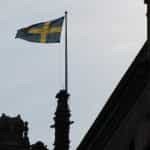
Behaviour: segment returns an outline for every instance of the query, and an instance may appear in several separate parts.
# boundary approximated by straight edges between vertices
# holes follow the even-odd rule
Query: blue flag
[[[17,31],[16,38],[18,38],[26,40],[31,42],[44,43],[56,43],[60,42],[61,33],[62,31],[62,27],[64,19],[64,17],[62,17],[51,21],[45,22],[40,23],[32,25],[28,27],[20,29]]]

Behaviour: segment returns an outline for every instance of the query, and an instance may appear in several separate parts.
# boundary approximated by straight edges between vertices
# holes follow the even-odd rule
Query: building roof
[[[100,145],[100,149],[103,150],[106,145],[109,141],[121,123],[121,122],[127,115],[143,92],[145,88],[150,80],[150,58],[150,53],[148,49],[148,42],[146,42],[125,74],[112,94],[108,100],[106,104],[102,110],[89,130],[81,142],[77,149],[78,150],[93,150],[96,144]]]

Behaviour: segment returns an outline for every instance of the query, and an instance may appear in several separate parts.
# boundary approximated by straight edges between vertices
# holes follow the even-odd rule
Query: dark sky
[[[48,21],[64,15],[64,11],[68,9],[68,36],[69,58],[69,91],[71,95],[69,104],[72,112],[72,119],[76,123],[72,125],[71,132],[71,149],[75,149],[93,122],[108,98],[134,58],[142,46],[146,38],[146,25],[145,8],[143,0],[87,0],[42,0],[6,0],[1,2],[0,9],[0,42],[0,99],[1,103],[0,108],[0,113],[4,112],[9,115],[14,116],[21,113],[23,119],[29,121],[30,125],[30,131],[29,133],[32,143],[38,140],[43,140],[52,150],[54,139],[54,130],[48,127],[53,124],[53,118],[56,105],[55,94],[62,88],[64,88],[64,31],[62,34],[61,44],[41,44],[31,43],[18,39],[14,39],[17,29],[44,21]]]

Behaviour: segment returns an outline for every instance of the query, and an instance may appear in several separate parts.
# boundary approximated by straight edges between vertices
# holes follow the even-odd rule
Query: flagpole
[[[67,25],[68,17],[68,13],[69,12],[65,11],[65,89],[67,93],[68,91],[68,42],[67,39],[68,41],[67,36]]]

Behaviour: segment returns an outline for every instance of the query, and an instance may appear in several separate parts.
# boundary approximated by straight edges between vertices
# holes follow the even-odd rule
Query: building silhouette
[[[69,93],[65,90],[61,90],[57,93],[56,97],[58,100],[57,106],[54,119],[55,124],[50,127],[55,128],[55,135],[54,150],[69,150],[70,146],[70,141],[69,137],[70,133],[70,126],[73,122],[74,121],[70,121],[70,116],[71,116],[69,107],[68,103]]]
[[[87,133],[81,142],[77,149],[78,150],[137,150],[150,150],[150,0],[145,0],[145,4],[147,5],[147,40],[142,48],[129,68],[110,97],[104,107]]]
[[[2,114],[2,116],[0,118],[0,150],[47,150],[46,146],[40,141],[39,141],[32,145],[30,144],[28,136],[28,123],[23,121],[19,115],[15,117],[11,117],[4,114]]]
[[[106,103],[106,104],[81,142],[77,148],[77,150],[150,150],[150,0],[146,0],[144,1],[147,6],[147,40],[131,65]],[[19,115],[16,117],[10,117],[4,114],[0,118],[0,150],[48,150],[43,142],[39,141],[34,144],[30,144],[30,141],[28,137],[28,123],[23,121]],[[70,139],[69,138],[70,126],[73,122],[70,121],[70,116],[71,116],[68,104],[68,99],[69,95],[66,90],[60,90],[56,96],[58,100],[58,104],[56,110],[54,118],[54,125],[50,126],[55,129],[55,135],[54,150],[69,150]]]
[[[28,122],[24,122],[21,118],[21,116],[19,115],[15,117],[11,117],[4,114],[2,114],[2,115],[0,118],[0,150],[48,150],[47,146],[45,146],[43,142],[39,141],[38,141],[34,144],[30,144],[30,142],[28,136]],[[74,122],[70,121],[70,119],[71,114],[70,113],[68,102],[69,95],[66,90],[61,90],[57,93],[56,98],[58,99],[58,103],[55,114],[54,119],[54,123],[56,123],[50,127],[55,128],[55,135],[54,150],[69,150],[70,138],[69,140],[70,125]]]

